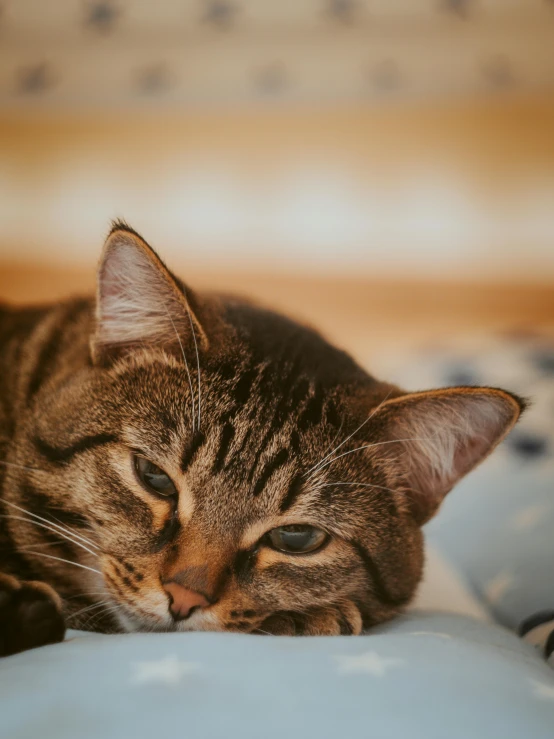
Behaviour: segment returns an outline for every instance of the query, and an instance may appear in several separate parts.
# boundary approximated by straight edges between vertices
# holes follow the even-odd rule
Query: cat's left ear
[[[192,292],[179,283],[155,252],[140,236],[125,224],[116,223],[108,236],[100,261],[97,281],[96,330],[91,342],[93,362],[102,364],[140,348],[155,346],[179,353],[195,343],[199,349],[207,350],[209,344],[208,337],[197,315],[197,298]]]
[[[374,414],[373,420],[377,426],[380,440],[376,448],[381,459],[391,466],[399,477],[399,485],[404,491],[410,509],[417,523],[423,524],[434,515],[446,495],[459,480],[489,455],[511,430],[524,408],[524,401],[512,394],[499,389],[475,387],[461,387],[408,394],[385,401]]]

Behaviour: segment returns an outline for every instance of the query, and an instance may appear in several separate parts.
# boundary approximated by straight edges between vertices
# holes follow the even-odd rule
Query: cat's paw
[[[32,581],[21,582],[10,576],[0,574],[0,657],[10,655],[33,648],[62,641],[65,634],[65,625],[63,617],[60,598],[51,587],[44,583]]]
[[[362,617],[358,608],[353,602],[349,601],[335,606],[325,608],[315,609],[306,613],[297,613],[287,612],[275,614],[264,621],[259,633],[268,633],[272,635],[303,635],[308,636],[349,635],[360,634],[363,628]]]

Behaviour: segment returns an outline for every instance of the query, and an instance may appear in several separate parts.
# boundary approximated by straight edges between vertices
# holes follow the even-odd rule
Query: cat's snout
[[[210,604],[206,597],[200,593],[186,588],[175,581],[165,582],[163,587],[170,598],[169,609],[175,621],[180,621],[189,617],[195,608],[204,608]]]

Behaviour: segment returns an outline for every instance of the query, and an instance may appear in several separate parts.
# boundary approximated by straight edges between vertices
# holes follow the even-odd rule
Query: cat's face
[[[120,230],[111,235],[101,270],[97,329],[92,342],[93,363],[45,394],[20,444],[43,473],[22,484],[25,507],[66,509],[83,538],[67,545],[66,557],[91,570],[70,568],[61,575],[96,601],[113,605],[110,617],[125,630],[231,630],[282,633],[351,633],[391,617],[409,602],[421,577],[423,557],[421,524],[431,516],[455,481],[484,457],[514,423],[520,410],[517,401],[502,391],[474,389],[407,395],[364,374],[354,363],[311,332],[255,309],[188,299],[136,235]]]

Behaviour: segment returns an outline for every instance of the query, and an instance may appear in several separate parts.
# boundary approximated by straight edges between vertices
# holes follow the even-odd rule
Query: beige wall
[[[170,110],[139,114],[137,110],[108,115],[4,114],[0,121],[0,260],[86,265],[94,263],[110,218],[122,215],[179,267],[289,271],[303,273],[414,276],[438,275],[465,279],[554,280],[554,100],[550,95],[502,95],[454,103],[392,103],[378,107],[359,105],[333,109],[321,107],[246,109],[234,112],[216,109],[187,114]]]

